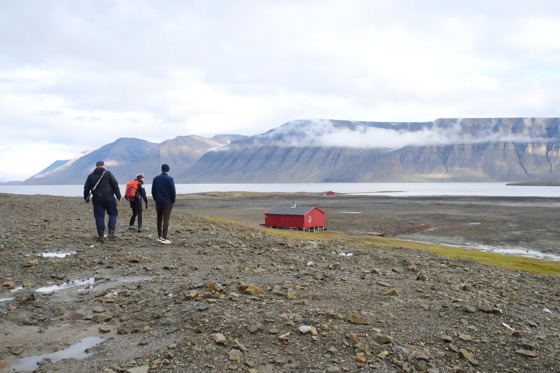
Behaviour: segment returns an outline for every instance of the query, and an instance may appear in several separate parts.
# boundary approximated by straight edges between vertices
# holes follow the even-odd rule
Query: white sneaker
[[[163,237],[158,237],[157,240],[159,242],[161,242],[163,239]]]
[[[159,241],[163,244],[168,244],[172,243],[172,241],[168,239],[164,238],[163,238]]]

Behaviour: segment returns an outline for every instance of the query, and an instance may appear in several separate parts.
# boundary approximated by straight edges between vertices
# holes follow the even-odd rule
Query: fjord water
[[[560,187],[552,186],[512,186],[505,183],[497,183],[492,183],[266,183],[244,184],[176,184],[177,193],[182,194],[213,192],[251,192],[274,193],[294,193],[299,192],[320,193],[330,191],[337,193],[366,195],[399,196],[483,196],[506,197],[542,197],[549,198],[560,197]],[[83,196],[83,185],[0,185],[0,193],[65,196]],[[151,184],[144,184],[149,196]],[[125,186],[120,184],[121,192],[124,193]]]

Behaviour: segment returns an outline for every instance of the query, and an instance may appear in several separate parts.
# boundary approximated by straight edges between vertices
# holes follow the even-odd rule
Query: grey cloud
[[[557,1],[543,0],[535,4],[520,0],[492,3],[476,0],[459,4],[440,1],[429,3],[405,0],[385,2],[365,0],[206,1],[154,0],[20,0],[3,2],[0,17],[0,121],[3,131],[1,141],[17,147],[39,141],[53,141],[53,135],[74,146],[73,153],[101,145],[128,134],[123,122],[133,119],[138,127],[138,136],[154,142],[181,135],[228,133],[256,134],[295,118],[336,118],[366,120],[429,120],[440,117],[556,116],[560,82],[556,66],[560,58],[560,42],[553,36],[560,18]],[[386,130],[367,130],[356,140],[374,145],[379,138],[395,146],[411,141],[409,134]],[[327,133],[319,124],[311,139],[317,143],[352,142],[354,133]],[[446,142],[454,133],[424,132],[417,135],[426,142]],[[10,154],[0,151],[0,162],[11,168]],[[82,126],[97,128],[84,136],[78,129]]]
[[[494,126],[490,125],[474,132],[467,131],[463,128],[460,119],[451,125],[441,125],[438,121],[420,126],[415,126],[405,130],[395,122],[394,128],[387,127],[387,123],[362,123],[358,122],[348,126],[339,125],[335,122],[328,120],[296,121],[290,122],[257,137],[256,143],[260,145],[265,144],[280,146],[317,146],[363,148],[397,149],[407,146],[419,146],[480,143],[491,142],[525,142],[536,141],[545,142],[549,140],[541,136],[533,135],[527,131],[517,134],[512,134],[503,130],[495,131]]]

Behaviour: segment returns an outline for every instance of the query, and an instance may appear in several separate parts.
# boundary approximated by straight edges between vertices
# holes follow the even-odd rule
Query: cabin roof
[[[316,209],[322,212],[321,210],[314,206],[297,206],[293,207],[289,206],[274,206],[265,212],[265,215],[290,215],[303,216],[312,209]]]

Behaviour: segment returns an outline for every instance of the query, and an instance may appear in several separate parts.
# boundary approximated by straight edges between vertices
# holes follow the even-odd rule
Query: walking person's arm
[[[175,179],[171,178],[170,183],[170,191],[171,203],[174,204],[176,199],[176,190],[174,180]]]
[[[108,175],[112,190],[118,201],[120,202],[122,197],[120,191],[117,180],[116,179],[112,173],[109,173]]]
[[[88,176],[84,185],[84,188],[83,195],[85,203],[89,203],[90,199],[92,186],[91,185],[90,177]]]
[[[146,191],[142,184],[141,187],[139,189],[141,197],[145,204],[145,208],[148,209],[148,201]]]

